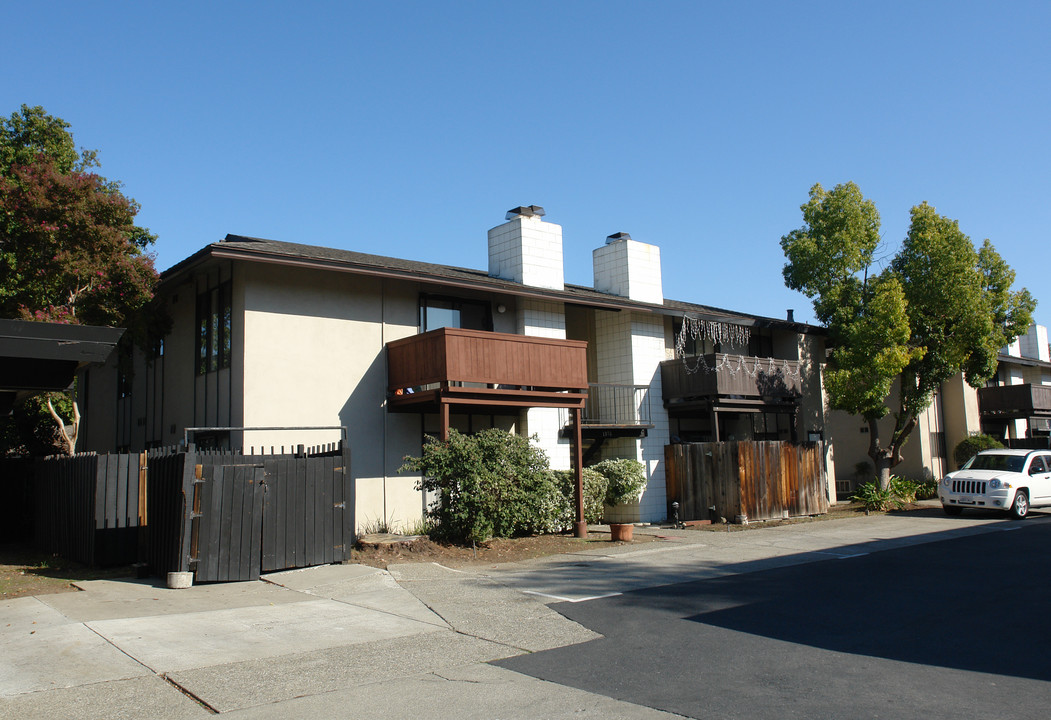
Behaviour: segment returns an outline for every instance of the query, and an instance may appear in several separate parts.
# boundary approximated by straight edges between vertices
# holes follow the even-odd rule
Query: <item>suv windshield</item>
[[[989,454],[975,456],[970,464],[970,469],[991,470],[1001,471],[1020,472],[1025,464],[1025,456]]]

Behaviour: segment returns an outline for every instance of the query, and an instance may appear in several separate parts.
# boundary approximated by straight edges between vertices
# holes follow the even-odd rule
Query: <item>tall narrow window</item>
[[[196,303],[196,342],[197,374],[204,374],[208,371],[209,337],[210,295],[207,293],[197,294]]]
[[[220,325],[219,314],[219,288],[214,288],[209,294],[210,299],[209,306],[209,310],[208,367],[208,371],[215,371],[218,367]]]
[[[229,281],[220,286],[220,344],[219,365],[224,368],[230,367],[232,351],[232,286]]]
[[[197,296],[196,318],[197,336],[196,340],[197,374],[203,374],[230,366],[232,351],[232,296],[231,283],[227,281],[219,286]]]

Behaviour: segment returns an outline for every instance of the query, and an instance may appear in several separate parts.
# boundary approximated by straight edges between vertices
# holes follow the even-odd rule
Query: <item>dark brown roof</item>
[[[333,248],[278,241],[228,234],[223,241],[211,244],[162,273],[162,279],[168,281],[201,262],[211,258],[235,259],[324,268],[335,270],[502,292],[512,295],[545,298],[581,305],[659,313],[665,315],[693,314],[704,318],[741,324],[793,329],[799,332],[823,332],[822,328],[709,306],[665,299],[663,304],[645,303],[598,291],[588,287],[567,284],[563,291],[530,287],[511,281],[489,276],[486,271],[402,259]]]

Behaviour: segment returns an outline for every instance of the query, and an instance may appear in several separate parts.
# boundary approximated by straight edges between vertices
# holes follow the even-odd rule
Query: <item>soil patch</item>
[[[450,567],[476,566],[519,561],[551,555],[576,552],[591,548],[640,544],[656,541],[654,536],[635,533],[633,542],[611,542],[609,532],[589,531],[587,538],[581,539],[569,534],[558,534],[506,539],[496,538],[474,547],[433,542],[425,536],[411,542],[403,543],[381,543],[360,545],[352,550],[350,562],[386,569],[390,563],[421,562],[434,562]]]
[[[0,548],[0,601],[19,597],[77,591],[71,583],[85,580],[118,578],[135,576],[131,567],[101,568],[87,567],[80,563],[37,551],[24,544],[2,544]]]
[[[751,521],[744,524],[715,522],[709,525],[691,526],[686,529],[711,532],[734,532],[758,530],[764,528],[792,525],[803,523],[860,517],[870,514],[893,514],[918,512],[942,515],[941,510],[916,503],[907,503],[898,508],[887,512],[871,511],[866,511],[864,504],[856,502],[837,504],[831,507],[827,513],[818,515],[794,517],[778,520],[771,520]]]
[[[433,562],[450,567],[480,566],[519,561],[552,555],[576,552],[586,549],[653,542],[660,538],[637,529],[631,543],[611,542],[609,532],[589,531],[588,539],[580,539],[568,534],[560,534],[507,539],[494,539],[474,547],[438,543],[424,537],[408,542],[390,542],[358,547],[352,550],[350,562],[386,569],[390,563]],[[0,545],[0,600],[26,596],[75,591],[74,581],[135,576],[132,567],[93,568],[53,555],[38,552],[23,544]],[[865,516],[865,509],[860,503],[836,504],[824,515],[743,524],[725,523],[689,527],[686,531],[709,532],[745,532],[786,525]],[[911,512],[941,514],[941,509],[915,504],[911,504],[890,513]]]

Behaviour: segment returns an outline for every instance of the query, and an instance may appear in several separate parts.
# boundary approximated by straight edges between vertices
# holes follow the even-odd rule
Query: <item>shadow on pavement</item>
[[[636,591],[604,600],[612,612],[590,619],[588,608],[557,604],[556,609],[599,633],[615,635],[618,611],[640,606],[650,613],[667,613],[683,620],[832,651],[926,665],[1048,681],[1051,677],[1051,655],[1045,647],[1051,624],[1051,522],[1028,522],[1005,525],[996,531],[838,560],[824,561]]]

